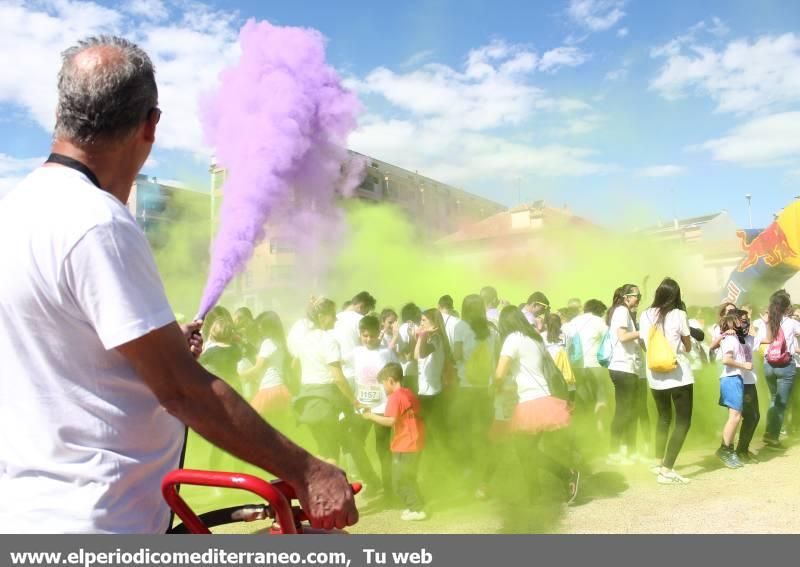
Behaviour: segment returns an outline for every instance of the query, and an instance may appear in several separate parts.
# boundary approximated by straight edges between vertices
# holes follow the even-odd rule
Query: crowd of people
[[[382,496],[385,503],[401,500],[404,520],[424,520],[427,516],[418,478],[428,485],[436,481],[438,460],[449,470],[461,470],[478,498],[488,497],[500,460],[498,452],[513,446],[530,499],[540,499],[544,474],[563,488],[563,500],[570,504],[577,498],[585,460],[575,439],[576,422],[608,440],[605,463],[616,468],[647,463],[659,484],[683,485],[690,481],[674,468],[692,424],[695,372],[714,364],[719,368],[719,405],[728,409],[716,455],[729,469],[759,462],[750,446],[760,420],[755,355],[763,355],[763,376],[771,396],[763,441],[766,448],[778,449],[799,361],[800,311],[785,291],[774,292],[765,311],[725,302],[719,309],[686,308],[678,282],[666,277],[658,286],[648,307],[640,307],[642,293],[636,284],[624,284],[614,291],[611,301],[571,299],[565,308],[554,310],[544,292],[535,292],[521,305],[510,305],[490,286],[463,298],[459,311],[450,295],[441,296],[436,307],[423,310],[414,303],[378,310],[376,298],[363,291],[340,306],[325,296],[312,298],[305,316],[285,331],[279,315],[270,311],[254,317],[247,307],[231,312],[216,306],[204,320],[205,349],[199,361],[227,380],[272,424],[308,427],[318,456],[351,469],[369,498]],[[657,413],[653,430],[648,413],[648,398],[652,398]],[[373,430],[375,461],[366,445]]]

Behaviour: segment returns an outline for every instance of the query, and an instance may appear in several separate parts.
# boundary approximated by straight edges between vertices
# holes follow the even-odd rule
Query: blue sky
[[[328,58],[366,106],[359,127],[349,142],[353,148],[513,206],[520,190],[524,200],[542,199],[608,225],[646,225],[654,220],[703,214],[727,209],[742,227],[748,224],[745,194],[752,194],[754,226],[763,226],[800,191],[800,6],[792,0],[673,2],[602,0],[367,2],[150,1],[97,3],[68,0],[26,1],[0,0],[0,50],[16,63],[0,80],[0,193],[47,154],[59,51],[87,33],[123,33],[144,45],[156,63],[164,113],[158,147],[144,172],[205,187],[209,149],[203,147],[196,111],[196,96],[213,85],[218,71],[237,58],[236,32],[247,18],[267,19],[275,24],[318,28],[328,39]]]

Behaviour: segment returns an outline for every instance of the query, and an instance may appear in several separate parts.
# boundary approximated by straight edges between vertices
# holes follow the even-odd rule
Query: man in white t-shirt
[[[317,526],[346,526],[358,520],[352,493],[341,471],[316,459],[266,424],[225,382],[201,368],[186,345],[199,323],[182,330],[175,322],[145,236],[125,206],[134,180],[151,151],[160,114],[154,71],[147,54],[126,39],[104,36],[88,39],[66,51],[59,77],[57,119],[51,157],[0,202],[0,240],[13,244],[0,247],[0,263],[4,268],[0,291],[0,532],[69,533],[157,533],[168,529],[170,514],[159,493],[162,476],[179,465],[186,424],[224,450],[287,480],[296,490]],[[191,340],[196,351],[201,341]]]
[[[338,314],[333,333],[340,347],[342,360],[342,371],[351,388],[355,389],[355,371],[352,356],[353,350],[361,344],[359,325],[362,318],[374,310],[376,305],[376,299],[366,291],[362,291],[353,298],[347,308]]]
[[[587,301],[584,307],[584,313],[576,317],[561,328],[569,341],[577,335],[580,341],[583,358],[583,368],[576,368],[577,380],[577,396],[580,405],[598,415],[598,429],[604,426],[600,414],[608,408],[609,381],[607,372],[602,368],[597,359],[597,354],[602,340],[608,328],[604,319],[606,307],[601,301],[594,299]]]
[[[449,342],[454,362],[455,362],[459,380],[459,383],[463,382],[464,376],[464,349],[468,334],[470,330],[468,324],[455,315],[452,296],[444,295],[439,299],[438,308],[443,318],[445,325],[445,332]]]

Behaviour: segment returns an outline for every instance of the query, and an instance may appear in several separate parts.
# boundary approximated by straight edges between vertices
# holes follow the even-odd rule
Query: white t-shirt
[[[334,378],[329,365],[342,361],[341,352],[338,342],[331,331],[313,328],[305,332],[303,342],[297,345],[297,357],[301,366],[301,384],[306,385],[314,385],[335,384]]]
[[[337,316],[337,320],[333,332],[336,339],[339,344],[342,360],[342,368],[344,376],[350,381],[355,377],[355,371],[353,365],[352,354],[353,350],[361,344],[359,328],[359,323],[364,316],[354,311],[347,310],[340,312]]]
[[[800,367],[800,355],[796,352],[798,344],[798,335],[800,335],[800,322],[788,317],[784,317],[781,322],[781,329],[783,330],[788,352],[793,353],[794,362],[796,366]],[[756,338],[759,345],[765,340],[769,331],[769,325],[765,323],[757,330]],[[768,345],[763,346],[768,347]]]
[[[603,338],[608,328],[603,318],[597,316],[591,313],[585,313],[580,315],[568,323],[562,328],[565,334],[570,338],[578,334],[580,338],[583,355],[583,363],[584,368],[600,368],[601,366],[597,360],[597,353]]]
[[[542,355],[543,351],[533,339],[517,332],[506,337],[499,356],[511,358],[511,376],[516,384],[518,400],[521,403],[549,396],[550,392],[544,375]]]
[[[398,341],[398,349],[404,352],[409,352],[407,359],[405,355],[401,360],[401,364],[403,371],[405,377],[414,376],[418,376],[418,367],[416,358],[413,355],[413,351],[411,348],[412,339],[410,335],[410,322],[406,322],[399,326],[399,333],[400,337]]]
[[[378,374],[388,363],[397,361],[394,352],[387,348],[369,349],[362,345],[353,350],[353,360],[355,372],[356,396],[359,402],[372,409],[373,413],[382,414],[385,408],[387,398],[382,384],[378,380]]]
[[[463,343],[468,339],[467,335],[471,330],[468,324],[461,319],[452,315],[442,315],[445,322],[445,331],[452,350],[454,351],[456,343],[462,343],[462,353],[464,347]],[[463,383],[464,377],[464,361],[467,359],[465,353],[463,358],[456,363],[456,367],[459,383]]]
[[[259,385],[259,389],[266,389],[282,385],[283,384],[284,354],[283,349],[278,346],[272,339],[265,339],[261,345],[258,354],[258,358],[266,359],[267,367]]]
[[[442,382],[444,367],[445,353],[441,338],[437,334],[430,339],[435,349],[427,356],[418,360],[418,394],[422,396],[430,396],[435,395],[441,392],[443,387]]]
[[[297,358],[300,349],[305,341],[305,334],[314,327],[308,318],[303,318],[294,323],[287,334],[287,347],[289,354],[293,357]]]
[[[94,187],[83,174],[63,167],[38,168],[0,202],[0,264],[4,269],[0,282],[0,533],[66,533],[89,532],[126,533],[163,533],[169,525],[169,511],[159,492],[162,478],[179,464],[185,426],[167,412],[117,348],[175,321],[146,238],[125,206],[111,194]]]
[[[638,367],[637,362],[640,352],[638,341],[634,340],[623,342],[618,339],[618,331],[620,328],[627,332],[632,332],[636,330],[634,321],[628,308],[621,305],[616,308],[612,315],[609,326],[613,348],[612,360],[609,365],[609,370],[611,370],[633,374],[638,374]]]
[[[736,362],[743,363],[752,362],[753,342],[754,338],[751,336],[746,337],[743,345],[736,336],[726,336],[722,341],[719,349],[722,360],[726,354],[731,354]],[[751,370],[749,371],[736,367],[725,365],[724,364],[720,378],[731,376],[741,376],[745,384],[756,384],[755,373]]]
[[[672,350],[676,353],[678,366],[670,372],[664,373],[655,373],[646,367],[646,374],[650,388],[657,390],[663,390],[693,384],[694,380],[690,362],[683,346],[681,337],[690,337],[687,313],[675,308],[667,314],[664,320],[662,330]],[[654,308],[649,308],[640,316],[640,333],[646,347],[648,346],[650,329],[658,319],[658,310]]]
[[[466,323],[466,331],[464,335],[463,346],[464,360],[461,365],[464,369],[467,362],[472,355],[475,349],[478,344],[476,335],[470,326]],[[494,328],[490,327],[488,338],[483,340],[489,341],[488,346],[491,359],[493,362],[493,370],[496,366],[496,362],[498,357],[498,350],[499,336],[497,332]],[[463,370],[459,376],[459,382],[461,387],[470,388],[487,388],[492,382],[494,378],[494,371],[486,376],[486,384],[479,386],[473,384],[466,379],[466,374]]]

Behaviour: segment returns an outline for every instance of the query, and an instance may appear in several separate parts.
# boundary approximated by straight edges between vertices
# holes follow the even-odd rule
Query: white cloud
[[[686,96],[690,93],[699,93],[707,96],[716,102],[718,112],[747,113],[783,109],[788,105],[800,102],[800,76],[796,71],[800,66],[800,36],[790,33],[779,36],[765,35],[754,40],[738,39],[718,49],[706,44],[701,44],[696,38],[695,31],[679,37],[653,51],[654,57],[665,57],[666,61],[656,78],[651,81],[650,88],[660,93],[664,98],[674,99]]]
[[[161,0],[130,0],[121,8],[126,12],[153,21],[160,21],[168,18],[169,12],[165,3]]]
[[[589,148],[542,142],[538,146],[525,143],[541,117],[537,137],[554,132],[543,124],[553,121],[559,125],[555,134],[559,136],[589,132],[599,122],[590,105],[580,99],[551,96],[530,81],[537,72],[571,64],[577,65],[583,56],[578,48],[557,48],[539,56],[529,49],[494,40],[488,45],[470,51],[461,70],[434,62],[402,73],[379,67],[360,79],[353,79],[348,83],[360,92],[379,96],[392,105],[386,116],[370,115],[363,117],[359,129],[350,137],[349,144],[353,149],[452,183],[464,183],[495,179],[508,179],[516,175],[564,176],[598,174],[610,171],[611,167],[595,161],[595,152]]]
[[[629,33],[629,29],[626,27],[622,28],[621,28],[616,32],[617,37],[622,38],[626,37]]]
[[[791,111],[760,117],[749,121],[735,128],[723,137],[706,142],[698,147],[710,151],[715,160],[735,163],[751,166],[762,166],[796,164],[800,156],[800,111]]]
[[[158,145],[163,148],[205,153],[198,115],[198,95],[214,85],[219,71],[234,60],[238,52],[238,15],[215,11],[202,4],[191,2],[175,2],[172,6],[174,17],[172,22],[144,23],[140,14],[107,8],[94,3],[75,0],[51,0],[40,2],[23,2],[15,1],[0,3],[0,51],[15,65],[7,65],[0,77],[0,103],[9,103],[23,109],[46,131],[52,131],[56,100],[56,78],[60,63],[60,52],[81,38],[102,33],[121,34],[137,42],[148,52],[156,66],[160,106],[164,113],[158,130]],[[157,16],[160,3],[150,1],[151,14]]]
[[[625,15],[623,8],[625,4],[625,0],[570,0],[568,8],[568,14],[572,20],[582,27],[592,31],[604,31],[609,29],[616,25]]]
[[[29,173],[45,161],[45,157],[23,158],[17,158],[4,154],[0,153],[0,199],[13,188]]]
[[[641,177],[649,177],[653,178],[662,177],[671,177],[683,174],[686,170],[684,167],[675,165],[667,164],[669,165],[658,165],[646,167],[637,170],[636,174]]]
[[[717,17],[713,17],[712,22],[708,29],[709,32],[713,35],[720,37],[727,35],[730,31],[730,29],[721,19]]]
[[[548,51],[543,54],[537,67],[542,71],[553,71],[561,67],[572,67],[579,66],[586,62],[591,56],[576,47],[559,47]]]

